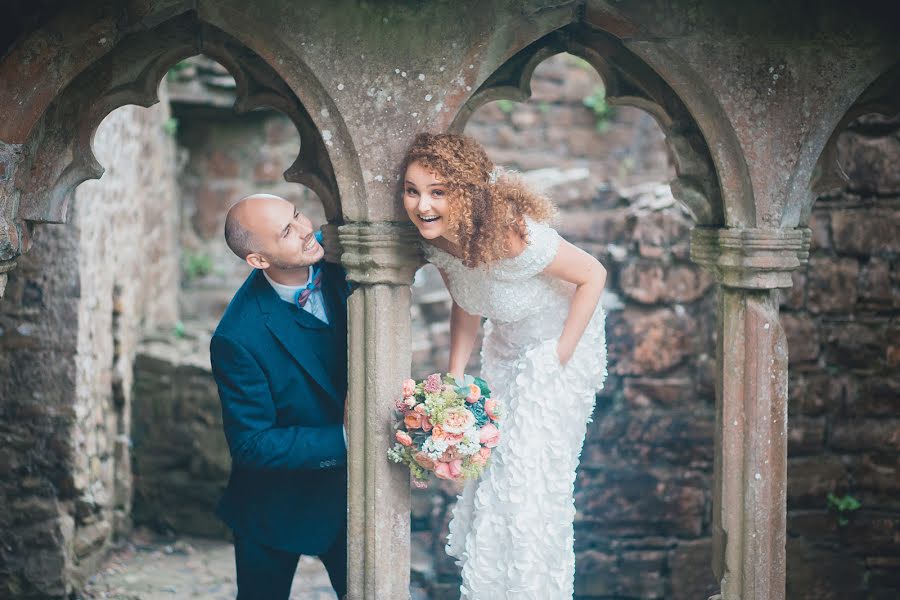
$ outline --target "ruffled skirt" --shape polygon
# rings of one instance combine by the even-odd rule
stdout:
[[[507,325],[486,324],[482,355],[484,376],[503,409],[500,444],[494,449],[489,466],[480,479],[467,483],[454,508],[446,550],[462,569],[461,599],[466,600],[549,600],[572,598],[574,591],[574,481],[588,422],[594,406],[595,394],[606,378],[605,315],[599,306],[570,361],[562,367],[556,354],[557,338],[517,347]]]

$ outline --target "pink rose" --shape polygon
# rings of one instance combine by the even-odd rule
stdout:
[[[409,434],[403,431],[396,431],[395,436],[398,442],[404,446],[411,446],[413,442]]]
[[[460,477],[462,473],[462,459],[457,459],[447,463],[450,468],[450,474],[453,479],[456,479]]]
[[[482,427],[479,431],[479,441],[488,448],[494,448],[499,444],[500,432],[498,428],[494,425],[489,423]]]
[[[403,381],[402,389],[402,393],[404,397],[410,397],[415,394],[416,382],[412,379],[407,379]]]
[[[407,397],[403,402],[405,406],[406,407],[411,408],[415,407],[417,402],[415,398],[415,397],[410,396],[412,397]]]
[[[469,403],[475,403],[480,399],[481,395],[481,391],[478,385],[474,384],[469,384],[469,393],[465,400]]]
[[[425,392],[430,393],[437,393],[441,391],[442,387],[441,379],[439,374],[435,373],[427,377],[424,387]]]
[[[429,470],[433,470],[435,466],[435,462],[424,452],[419,452],[414,455],[414,459],[418,464],[424,468]]]
[[[485,400],[484,407],[486,413],[492,421],[498,421],[499,417],[496,415],[497,403],[498,402],[494,399],[489,398]]]
[[[425,416],[423,416],[422,424],[421,426],[424,432],[429,432],[432,430],[433,426],[432,422],[431,422],[429,417]]]
[[[448,463],[443,462],[439,462],[435,464],[434,471],[435,475],[439,478],[444,479],[452,479],[450,472],[450,468]]]
[[[485,461],[491,456],[492,452],[491,448],[489,447],[483,447],[479,450],[479,454],[485,459]]]
[[[404,423],[407,429],[419,429],[422,425],[422,421],[423,417],[420,413],[414,412],[408,412],[404,418]]]
[[[426,413],[426,409],[424,404],[416,404],[413,410],[417,413],[418,413],[424,416]]]
[[[445,431],[451,434],[461,434],[469,428],[475,423],[475,416],[467,409],[463,407],[455,407],[447,410],[442,425]]]

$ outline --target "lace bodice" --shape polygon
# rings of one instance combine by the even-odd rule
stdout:
[[[472,268],[465,266],[460,259],[427,243],[423,243],[426,259],[447,274],[449,291],[457,304],[467,312],[484,316],[498,323],[516,322],[546,310],[568,304],[574,286],[541,273],[555,258],[561,239],[559,235],[552,227],[526,217],[527,237],[527,246],[518,256],[498,261],[489,265]]]

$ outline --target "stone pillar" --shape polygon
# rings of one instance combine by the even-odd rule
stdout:
[[[350,280],[358,286],[349,299],[349,385],[348,592],[350,600],[401,600],[409,597],[410,503],[410,483],[408,471],[388,461],[386,452],[393,442],[390,425],[393,403],[399,393],[402,380],[409,375],[411,364],[410,288],[415,272],[422,264],[417,233],[411,225],[383,223],[353,223],[341,226],[338,231],[342,251],[341,260]]]
[[[713,272],[721,285],[718,309],[715,463],[713,502],[713,569],[721,584],[720,600],[785,600],[785,562],[788,356],[786,340],[779,319],[776,289],[791,287],[791,273],[807,260],[810,230],[727,229],[696,227],[692,233],[691,258]]]

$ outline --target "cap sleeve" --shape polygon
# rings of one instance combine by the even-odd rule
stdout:
[[[425,258],[428,262],[445,271],[451,270],[454,265],[455,257],[433,245],[426,242],[421,242],[422,250]]]
[[[517,256],[506,260],[499,264],[495,270],[495,276],[500,279],[509,280],[525,279],[536,276],[544,270],[555,258],[562,238],[552,227],[545,223],[537,222],[526,216],[526,223],[528,236],[527,245],[524,251]]]

